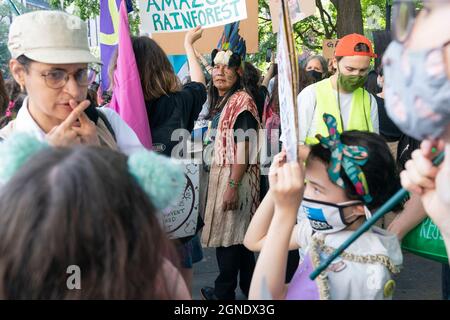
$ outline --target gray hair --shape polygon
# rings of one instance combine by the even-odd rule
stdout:
[[[303,61],[302,66],[303,69],[306,69],[306,67],[310,61],[315,59],[319,60],[320,63],[322,67],[324,73],[327,73],[328,71],[328,63],[326,59],[321,55],[314,55],[310,56]]]

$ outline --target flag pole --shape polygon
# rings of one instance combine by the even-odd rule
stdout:
[[[17,7],[12,0],[8,0],[8,2],[9,2],[11,6],[14,10],[16,14],[17,15],[21,15],[21,14]]]
[[[299,74],[297,57],[295,48],[295,44],[293,36],[291,19],[290,15],[289,6],[287,0],[281,0],[282,11],[283,15],[283,21],[279,22],[284,24],[284,27],[289,56],[289,63],[291,67],[291,72],[292,80],[291,85],[293,97],[294,116],[295,126],[295,135],[298,140],[299,129],[298,120],[298,108],[297,104],[298,84]]]

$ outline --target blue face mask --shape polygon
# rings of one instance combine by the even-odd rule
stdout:
[[[416,51],[407,51],[401,43],[393,41],[385,52],[383,61],[385,84],[385,97],[386,109],[389,116],[404,133],[418,140],[438,138],[443,134],[450,122],[450,81],[447,76],[444,49],[450,42],[438,48]]]
[[[314,200],[312,199],[304,198],[300,206],[302,211],[306,216],[309,219],[312,229],[317,232],[326,233],[334,233],[345,229],[359,218],[359,215],[348,223],[344,217],[344,209],[352,206],[364,204],[360,201],[350,201],[338,204]],[[366,217],[370,218],[370,211],[366,208]],[[350,215],[347,220],[353,217]]]

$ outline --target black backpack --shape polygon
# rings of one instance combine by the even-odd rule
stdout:
[[[115,141],[117,142],[116,136],[114,130],[111,125],[105,114],[100,110],[97,109],[98,115],[98,116],[104,123],[106,127],[111,134],[114,140]]]

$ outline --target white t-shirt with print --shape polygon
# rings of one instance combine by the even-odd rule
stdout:
[[[380,263],[363,263],[351,261],[339,257],[335,259],[327,270],[328,282],[331,300],[375,300],[392,299],[393,290],[387,290],[389,283],[392,279],[390,271],[385,266]],[[397,236],[377,227],[373,227],[363,234],[345,250],[346,253],[361,257],[376,256],[386,257],[390,260],[392,264],[398,267],[402,265],[403,259],[401,248]],[[298,220],[297,227],[296,241],[300,248],[300,254],[302,258],[309,250],[313,237],[318,236],[317,234],[313,235],[313,230],[307,218]],[[326,235],[324,241],[326,246],[335,249],[341,245],[352,235],[354,231],[348,231],[344,230]],[[327,256],[321,253],[321,262]]]

